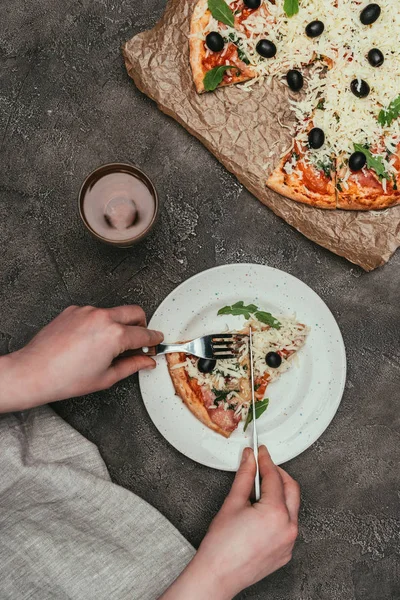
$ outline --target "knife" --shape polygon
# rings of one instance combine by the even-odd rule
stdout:
[[[249,348],[250,362],[251,384],[252,407],[253,415],[253,447],[254,455],[256,463],[256,474],[255,478],[254,491],[255,501],[260,500],[260,477],[259,472],[258,449],[258,439],[256,423],[255,399],[254,382],[254,370],[253,357],[252,334],[252,330],[250,326],[249,331]]]

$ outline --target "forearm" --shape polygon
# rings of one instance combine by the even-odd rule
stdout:
[[[233,596],[224,584],[222,579],[218,574],[218,565],[211,565],[206,563],[200,552],[192,560],[181,574],[162,596],[159,600],[199,600],[208,600],[211,598],[214,600],[231,600]]]
[[[0,357],[0,413],[10,412],[23,410],[49,402],[42,389],[43,383],[35,380],[34,375],[28,365],[24,361],[20,351]]]

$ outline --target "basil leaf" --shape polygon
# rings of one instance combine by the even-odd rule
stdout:
[[[229,69],[237,68],[231,65],[222,65],[214,68],[208,71],[205,75],[203,81],[205,91],[214,91],[222,81],[225,72]]]
[[[267,409],[269,404],[269,400],[270,399],[266,398],[264,400],[258,401],[255,402],[255,418],[258,419]],[[248,414],[245,423],[244,428],[245,432],[248,426],[253,420],[253,415],[252,404],[249,408]]]
[[[287,16],[291,17],[299,12],[299,0],[284,0],[284,10]]]
[[[254,317],[263,323],[268,325],[274,328],[279,329],[281,324],[271,313],[259,310],[256,305],[252,304],[245,306],[243,301],[239,301],[231,306],[226,306],[222,308],[218,311],[218,315],[223,315],[227,314],[237,316],[244,316],[248,320],[253,313]]]
[[[214,18],[228,26],[234,27],[234,14],[230,7],[226,4],[225,0],[208,0],[208,8]]]
[[[372,155],[370,151],[366,148],[360,144],[354,144],[354,150],[361,152],[365,155],[367,162],[367,169],[373,169],[380,179],[384,178],[389,180],[390,176],[386,173],[384,163],[383,165],[383,160],[382,156],[376,155],[377,156]]]
[[[400,96],[399,96],[390,103],[388,107],[381,110],[378,117],[378,122],[383,126],[390,126],[393,121],[397,119],[400,115]]]

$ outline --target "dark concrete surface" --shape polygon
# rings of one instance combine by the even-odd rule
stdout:
[[[125,72],[119,46],[132,35],[154,25],[164,9],[165,0],[149,0],[146,4],[133,0],[16,0],[0,2],[0,148],[0,241],[1,247],[0,285],[0,353],[20,348],[36,331],[70,303],[108,306],[123,303],[140,303],[149,315],[175,286],[198,271],[220,264],[251,261],[283,269],[305,281],[325,300],[339,322],[348,352],[348,378],[344,398],[334,422],[315,445],[285,467],[302,485],[300,535],[291,564],[242,594],[242,599],[305,600],[389,600],[400,599],[400,416],[399,292],[400,254],[395,255],[387,266],[369,274],[308,241],[262,206],[194,139],[135,89]],[[193,544],[198,545],[230,486],[233,475],[201,467],[173,450],[150,422],[141,400],[135,377],[106,392],[58,404],[55,408],[69,423],[98,445],[114,481],[136,493],[157,507]],[[153,236],[137,248],[118,250],[100,245],[86,233],[77,215],[76,195],[83,178],[98,164],[115,160],[130,161],[146,170],[161,191],[162,215]]]

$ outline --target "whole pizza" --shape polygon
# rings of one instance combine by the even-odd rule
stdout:
[[[271,77],[278,77],[291,91],[289,103],[296,116],[297,125],[290,147],[283,152],[279,163],[266,172],[266,185],[288,198],[317,207],[329,209],[368,210],[382,209],[400,204],[400,0],[380,0],[377,4],[361,0],[200,0],[193,10],[190,38],[190,59],[196,90],[200,93],[213,91],[222,86],[239,84],[244,93],[250,93],[253,85],[265,85],[266,95]]]

